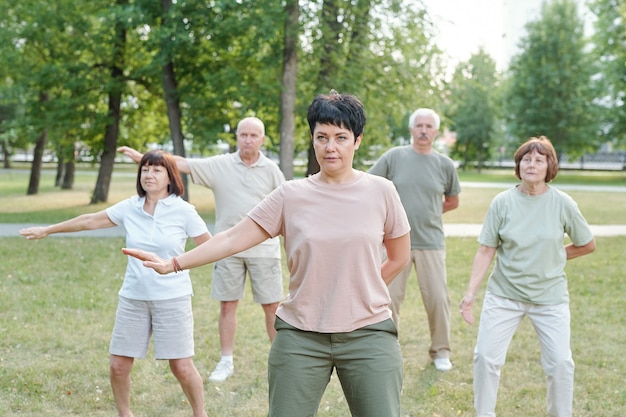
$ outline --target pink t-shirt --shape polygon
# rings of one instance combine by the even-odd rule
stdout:
[[[275,190],[247,215],[272,236],[283,235],[290,277],[288,297],[277,309],[277,316],[298,329],[323,333],[349,332],[390,318],[388,289],[381,276],[381,264],[383,257],[383,240],[397,238],[409,233],[410,229],[406,214],[394,186],[389,180],[355,170],[357,174],[353,182],[346,184],[328,184],[320,181],[318,175],[285,183]]]

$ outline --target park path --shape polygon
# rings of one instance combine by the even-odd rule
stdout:
[[[478,237],[482,224],[466,224],[444,223],[444,231],[446,236],[455,237]],[[124,230],[122,226],[112,228],[72,233],[62,233],[51,235],[58,237],[117,237],[124,236]],[[561,184],[563,185],[552,185],[565,191],[570,190],[580,190],[594,192],[611,192],[626,193],[626,186],[599,186],[575,185]],[[594,236],[626,236],[626,225],[612,224],[604,225],[590,225]],[[38,225],[34,224],[6,224],[0,223],[0,236],[19,236],[19,230],[26,227]],[[514,183],[494,183],[472,182],[461,182],[461,188],[500,188],[504,189],[514,186]],[[208,225],[211,232],[213,232],[213,225]]]
[[[477,237],[482,226],[481,224],[466,224],[444,223],[444,231],[446,236],[451,237]],[[49,236],[52,237],[121,237],[125,236],[123,227],[113,227],[115,228],[102,229],[91,231],[84,231],[72,233],[60,233]],[[596,236],[626,236],[626,225],[589,225],[595,237]],[[0,224],[0,237],[19,236],[19,230],[26,227],[35,226],[41,226],[37,224]],[[213,231],[211,224],[208,228]]]

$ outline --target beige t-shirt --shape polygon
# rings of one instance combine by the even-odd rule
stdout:
[[[187,158],[193,182],[210,188],[214,192],[216,219],[215,232],[217,233],[231,228],[247,215],[251,209],[285,180],[284,176],[277,165],[261,153],[257,162],[250,166],[246,166],[241,159],[238,152],[199,159]],[[280,244],[279,239],[269,239],[259,245],[237,254],[238,257],[264,257],[281,259]]]
[[[301,330],[329,333],[349,332],[390,318],[388,289],[381,276],[381,260],[383,256],[383,240],[397,238],[409,233],[410,227],[397,192],[391,181],[355,170],[357,179],[347,184],[327,184],[319,180],[319,174],[300,180],[286,182],[271,194],[247,215],[272,236],[283,235],[288,267],[290,273],[289,294],[277,311],[277,316],[289,324]]]

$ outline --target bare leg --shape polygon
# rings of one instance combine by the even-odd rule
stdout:
[[[271,342],[273,341],[276,333],[274,326],[275,322],[275,315],[277,308],[279,304],[277,301],[276,303],[266,304],[261,304],[265,314],[265,321],[267,333]]]
[[[130,408],[130,375],[134,362],[134,358],[115,355],[110,355],[110,381],[117,408],[119,417],[133,417]]]
[[[184,358],[182,359],[173,359],[169,361],[171,371],[179,382],[192,408],[194,417],[208,417],[204,407],[204,391],[202,378],[193,363],[192,358]]]
[[[219,328],[219,332],[221,352],[222,356],[229,356],[233,354],[235,336],[237,321],[236,312],[238,304],[238,300],[233,301],[222,301],[220,307],[220,313],[218,326]]]

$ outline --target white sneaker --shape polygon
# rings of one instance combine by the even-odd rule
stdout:
[[[440,357],[433,360],[435,368],[439,371],[445,372],[450,370],[454,367],[453,366],[449,358],[441,357]]]
[[[222,382],[234,374],[234,366],[232,362],[228,361],[221,360],[216,366],[215,370],[210,374],[209,380],[213,382]]]

